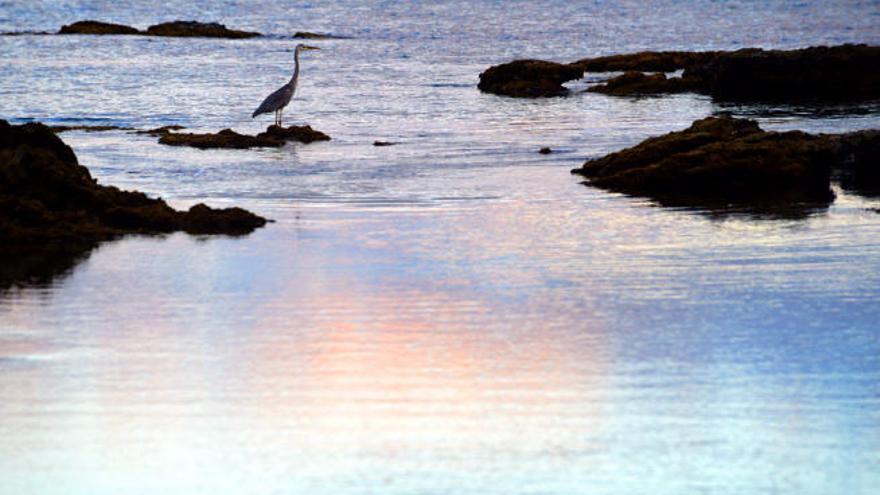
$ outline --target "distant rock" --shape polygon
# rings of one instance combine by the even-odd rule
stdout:
[[[571,65],[539,60],[517,60],[508,63],[490,67],[480,75],[480,81],[477,87],[482,91],[506,96],[523,97],[537,97],[560,96],[568,94],[568,90],[561,83],[581,78],[583,74],[583,68]]]
[[[541,154],[550,154],[554,151],[551,148],[547,147],[543,147],[539,149],[538,153]]]
[[[121,35],[141,35],[171,37],[204,37],[238,39],[262,36],[261,33],[229,29],[225,25],[217,23],[204,23],[196,21],[173,21],[150,26],[146,31],[141,31],[134,27],[97,21],[87,20],[63,26],[57,34]]]
[[[73,151],[47,127],[41,124],[11,125],[0,119],[0,252],[30,252],[36,250],[81,251],[101,241],[129,233],[158,233],[182,230],[194,234],[246,234],[267,223],[265,219],[239,208],[214,209],[198,204],[185,212],[174,210],[160,199],[152,199],[139,192],[121,190],[115,187],[99,185],[87,168],[79,164]]]
[[[206,133],[202,134],[190,133],[162,133],[158,143],[174,146],[187,146],[202,149],[224,148],[229,149],[242,149],[258,147],[281,147],[288,141],[297,141],[305,143],[330,140],[329,136],[322,132],[313,129],[309,126],[291,126],[286,128],[272,125],[265,131],[255,136],[240,134],[230,129],[224,129],[217,133]]]
[[[384,147],[396,145],[397,143],[386,141],[374,141],[372,146],[380,147]]]
[[[765,132],[754,121],[721,116],[697,120],[687,129],[648,139],[637,145],[587,162],[571,172],[588,177],[590,185],[632,195],[651,197],[666,203],[693,206],[755,201],[790,202],[830,202],[833,197],[830,187],[832,177],[847,177],[852,188],[870,188],[879,185],[880,130],[838,135],[811,135],[800,131],[782,132]]]
[[[245,38],[249,38],[261,36],[261,33],[228,29],[225,25],[217,23],[203,23],[195,21],[179,21],[168,22],[150,26],[144,33],[145,35],[176,37],[205,37],[238,39]]]
[[[85,20],[62,26],[58,34],[79,34],[102,35],[133,35],[142,34],[139,30],[133,27],[124,25],[89,20]]]

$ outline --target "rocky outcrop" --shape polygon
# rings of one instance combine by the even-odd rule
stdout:
[[[90,20],[85,20],[62,26],[57,34],[79,34],[102,35],[137,35],[142,33],[134,27],[123,25],[103,22]]]
[[[144,33],[145,35],[176,37],[206,37],[236,39],[258,37],[262,34],[255,32],[242,31],[229,29],[225,25],[217,23],[203,23],[195,21],[173,21],[150,26]]]
[[[142,31],[130,26],[116,24],[90,20],[76,22],[63,26],[57,34],[120,35],[140,35],[174,37],[206,37],[236,39],[249,38],[261,36],[261,33],[229,29],[225,25],[217,23],[205,23],[194,21],[173,21],[150,26],[147,30]]]
[[[47,127],[41,124],[11,125],[0,119],[0,250],[7,252],[51,249],[60,250],[82,250],[98,242],[129,233],[160,233],[180,230],[195,234],[246,234],[265,224],[265,219],[239,208],[213,209],[201,204],[184,211],[174,210],[160,199],[153,199],[140,192],[124,191],[115,187],[99,185],[87,168],[79,164],[73,151]]]
[[[482,91],[501,95],[519,97],[536,97],[559,96],[568,94],[568,90],[562,84],[569,81],[581,78],[583,74],[583,69],[574,65],[538,60],[517,60],[512,62],[491,67],[479,75],[480,81],[477,87]]]
[[[852,187],[869,187],[877,185],[880,131],[835,135],[812,135],[798,131],[784,132],[765,132],[754,121],[723,116],[698,120],[687,129],[648,139],[637,145],[588,162],[571,172],[587,177],[590,185],[628,194],[651,197],[665,203],[699,206],[731,202],[769,201],[798,202],[829,202],[833,197],[830,187],[832,177],[848,176]]]
[[[159,143],[174,146],[187,146],[202,149],[224,148],[229,149],[244,149],[258,147],[280,147],[289,141],[298,141],[304,143],[330,140],[329,136],[308,126],[291,126],[286,128],[272,125],[265,131],[255,136],[240,134],[230,129],[224,129],[217,133],[175,133],[167,132],[160,135]]]
[[[589,91],[619,96],[692,92],[708,95],[719,101],[748,102],[847,102],[880,99],[880,47],[863,45],[841,45],[832,47],[813,47],[796,50],[766,50],[750,48],[729,52],[646,52],[585,59],[569,64],[539,61],[518,61],[491,67],[480,76],[479,88],[484,91],[512,96],[526,97],[563,95],[567,93],[561,83],[582,77],[584,72],[626,71],[626,73],[592,87]],[[669,77],[661,72],[684,71],[680,77]]]
[[[863,45],[843,45],[832,47],[813,47],[792,51],[747,49],[730,52],[705,52],[694,58],[681,57],[661,58],[652,63],[645,53],[639,54],[627,64],[626,56],[614,64],[603,64],[578,62],[583,68],[625,67],[629,70],[649,70],[644,67],[661,68],[665,71],[684,69],[683,76],[668,78],[662,74],[649,75],[631,72],[609,80],[605,84],[592,87],[590,91],[616,95],[631,95],[694,92],[708,95],[719,101],[755,102],[831,102],[860,101],[880,98],[880,48]]]

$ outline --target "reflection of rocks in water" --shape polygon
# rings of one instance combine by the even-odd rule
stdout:
[[[831,186],[832,177],[848,189],[874,189],[880,184],[880,131],[866,131],[835,135],[813,135],[798,131],[782,132],[765,132],[753,121],[722,116],[697,120],[687,129],[648,139],[637,145],[587,162],[571,172],[587,177],[590,185],[634,196],[648,197],[662,205],[695,208],[710,211],[739,212],[764,217],[798,218],[826,207],[834,198]]]
[[[45,287],[70,273],[75,266],[89,257],[93,248],[84,246],[76,249],[66,250],[35,250],[23,252],[3,253],[3,260],[0,264],[0,294],[9,289],[31,287]]]

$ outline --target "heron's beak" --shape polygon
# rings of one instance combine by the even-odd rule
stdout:
[[[305,50],[320,50],[320,48],[318,47],[312,46],[308,46],[304,45],[302,48]]]

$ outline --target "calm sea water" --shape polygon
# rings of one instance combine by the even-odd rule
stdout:
[[[723,110],[755,117],[767,128],[833,132],[880,127],[878,105],[835,108],[720,107],[700,96],[618,99],[592,94],[530,102],[481,94],[474,88],[481,69],[519,56],[566,60],[641,49],[730,49],[748,46],[788,48],[849,42],[880,43],[880,6],[875,2],[688,1],[634,2],[174,2],[0,1],[0,31],[55,30],[64,23],[90,18],[141,26],[179,18],[212,21],[273,34],[268,39],[240,40],[28,36],[0,37],[0,118],[21,122],[110,124],[143,128],[177,123],[198,131],[258,132],[272,117],[250,120],[250,112],[292,71],[292,31],[330,31],[353,39],[314,42],[324,50],[304,54],[299,93],[285,117],[331,133],[333,141],[268,150],[206,151],[162,147],[152,138],[119,131],[62,135],[101,182],[145,191],[183,208],[197,202],[246,207],[277,221],[244,238],[132,237],[102,245],[50,282],[0,292],[0,493],[7,494],[729,494],[868,494],[880,492],[880,247],[880,200],[844,193],[830,207],[787,218],[663,208],[581,185],[568,171],[584,161]],[[373,140],[397,141],[397,147],[374,148]],[[542,145],[558,152],[539,156]]]

